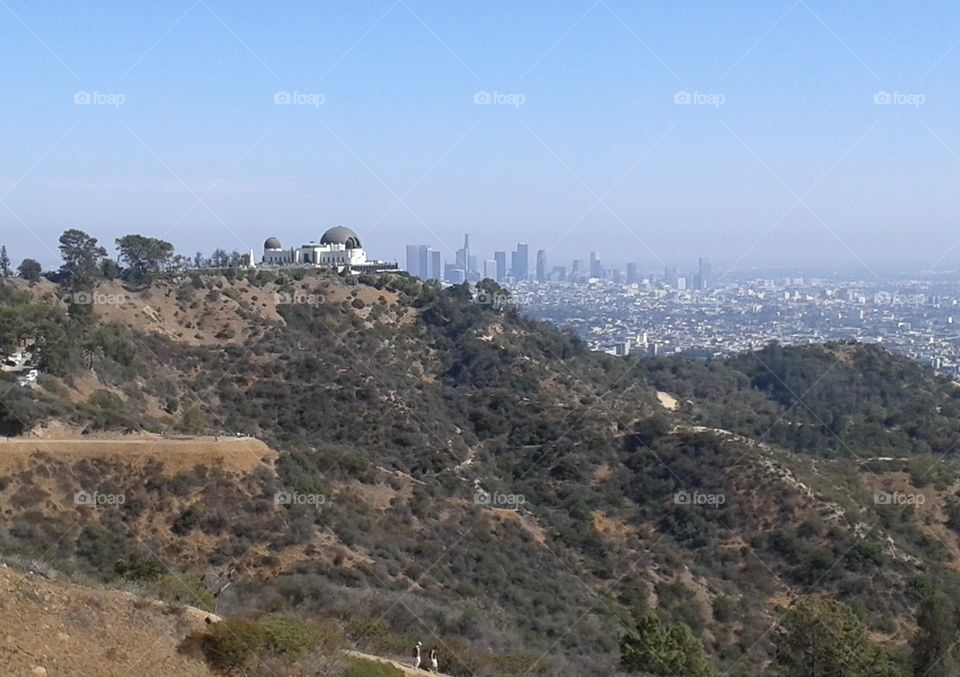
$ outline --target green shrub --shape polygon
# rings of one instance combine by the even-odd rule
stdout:
[[[215,608],[216,602],[214,595],[197,576],[178,576],[172,575],[163,576],[157,583],[157,595],[163,600],[196,607],[206,611],[213,612]]]
[[[244,619],[226,619],[215,624],[203,638],[202,649],[207,660],[214,668],[226,670],[249,668],[256,662],[258,652],[264,641],[264,631],[257,623]]]
[[[167,572],[167,568],[162,561],[154,557],[145,557],[135,553],[130,556],[117,561],[114,566],[115,574],[127,580],[142,581],[154,581],[160,578]]]
[[[259,623],[264,635],[264,648],[273,654],[288,660],[294,660],[308,653],[316,644],[317,640],[312,628],[299,618],[285,615],[264,617]]]

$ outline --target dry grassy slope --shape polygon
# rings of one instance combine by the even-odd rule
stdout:
[[[243,344],[257,330],[243,315],[248,314],[267,321],[284,323],[276,308],[280,302],[315,303],[340,303],[359,298],[365,307],[353,310],[359,316],[367,319],[373,306],[381,299],[398,312],[383,315],[377,322],[408,324],[415,318],[416,310],[398,307],[396,292],[359,285],[348,286],[335,276],[311,276],[282,287],[271,281],[258,287],[241,278],[231,281],[223,276],[203,275],[204,284],[212,285],[216,295],[205,289],[193,289],[189,277],[157,280],[150,288],[139,290],[129,288],[117,280],[100,282],[95,293],[102,302],[94,304],[94,312],[103,322],[117,322],[138,331],[159,334],[190,345],[221,345],[225,343]],[[60,287],[44,279],[32,284],[16,279],[8,282],[32,294],[36,302],[57,304],[64,308],[69,297]]]
[[[372,564],[373,560],[362,548],[345,546],[331,530],[318,530],[307,542],[279,547],[268,546],[269,539],[287,531],[287,512],[271,503],[277,489],[275,465],[277,453],[259,440],[226,438],[166,439],[145,436],[97,439],[0,439],[0,476],[4,480],[0,494],[0,523],[5,527],[29,523],[58,531],[74,524],[74,532],[89,524],[102,523],[112,517],[111,510],[74,505],[74,493],[81,490],[125,494],[127,502],[144,500],[143,510],[126,528],[145,540],[176,570],[226,575],[227,571],[210,570],[209,558],[227,547],[232,537],[227,529],[215,536],[195,529],[182,536],[171,531],[176,518],[189,506],[246,511],[247,518],[261,520],[263,542],[230,562],[230,578],[267,580],[301,569],[307,562],[316,567],[337,557],[347,567]],[[331,502],[341,494],[359,511],[386,511],[394,497],[409,498],[413,481],[405,475],[393,475],[399,490],[382,483],[377,486],[331,482]],[[160,479],[158,472],[167,477],[203,471],[207,478],[182,495],[159,497],[156,491],[145,491],[144,484]],[[257,505],[269,505],[266,514],[255,510]],[[91,477],[89,463],[95,463],[96,475]]]
[[[17,572],[3,564],[0,568],[0,668],[5,675],[25,675],[124,677],[137,674],[150,675],[207,676],[213,674],[201,658],[180,654],[177,647],[188,634],[204,629],[208,615],[198,609],[167,606],[118,591],[83,587]]]
[[[364,319],[370,312],[370,307],[382,297],[389,305],[396,305],[396,293],[361,286],[348,288],[335,278],[308,278],[292,284],[293,292],[283,291],[273,282],[259,287],[252,286],[246,279],[230,281],[223,277],[205,277],[204,281],[213,284],[218,294],[210,294],[206,289],[193,289],[188,279],[176,281],[162,279],[148,289],[137,291],[128,290],[118,281],[104,282],[98,288],[98,293],[121,299],[121,303],[96,305],[95,310],[103,321],[120,323],[138,331],[155,333],[192,345],[220,345],[224,343],[242,344],[255,335],[256,328],[243,316],[247,313],[267,321],[284,323],[277,309],[279,301],[338,303],[352,300],[354,290],[366,307],[354,311]],[[380,320],[390,322],[393,316],[387,315]],[[408,321],[405,315],[399,321]]]
[[[184,642],[187,636],[205,631],[218,617],[193,607],[176,606],[138,597],[123,591],[87,587],[64,581],[51,580],[34,573],[24,573],[2,564],[0,570],[0,671],[11,676],[127,677],[132,674],[201,677],[215,675],[203,659]],[[393,666],[406,675],[423,675],[407,663],[356,651],[347,651],[348,655]]]

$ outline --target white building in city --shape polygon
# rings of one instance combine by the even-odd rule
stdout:
[[[321,237],[319,242],[310,241],[297,247],[285,249],[278,238],[270,237],[265,241],[262,264],[268,266],[297,266],[331,268],[341,271],[347,269],[361,272],[381,270],[392,270],[397,268],[397,264],[376,260],[368,260],[358,235],[351,229],[341,226],[336,226],[326,231]]]

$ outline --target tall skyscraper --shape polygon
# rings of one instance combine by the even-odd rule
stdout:
[[[506,251],[494,251],[494,259],[496,263],[496,275],[495,280],[499,283],[503,281],[507,275],[506,258]]]
[[[418,245],[406,245],[406,264],[405,268],[408,273],[415,276],[419,276],[419,256]]]
[[[428,278],[430,279],[439,281],[443,279],[443,274],[441,258],[441,254],[440,250],[428,249]]]
[[[593,278],[602,278],[602,265],[597,252],[594,251],[590,253],[590,265],[589,276]]]
[[[525,243],[518,243],[516,251],[512,253],[512,259],[511,274],[515,282],[519,282],[527,280],[528,276],[529,264],[528,245]]]
[[[544,283],[547,279],[547,267],[546,250],[538,250],[536,257],[536,278],[538,283]]]
[[[697,289],[704,290],[708,289],[712,287],[712,270],[709,258],[700,257],[698,264],[698,272],[696,282]]]
[[[429,260],[429,251],[432,251],[425,245],[406,245],[406,269],[408,273],[425,280],[430,279]]]
[[[494,259],[490,259],[485,261],[484,260],[483,271],[483,278],[498,281],[498,262]]]
[[[636,263],[628,263],[627,265],[626,280],[627,284],[634,284],[639,282],[638,273],[638,268]]]
[[[585,281],[587,276],[587,272],[586,262],[582,259],[573,259],[569,279],[572,283],[581,283]]]
[[[467,273],[472,270],[471,265],[470,238],[468,233],[464,235],[464,246],[456,252],[456,267],[462,269]]]
[[[429,279],[429,253],[430,249],[425,245],[420,245],[418,252],[418,260],[420,273],[419,277],[424,280]]]

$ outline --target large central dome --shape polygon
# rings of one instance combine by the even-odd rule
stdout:
[[[362,247],[359,237],[355,232],[348,228],[341,226],[336,226],[326,231],[321,238],[321,244],[339,244],[344,245],[349,249],[356,249]]]

